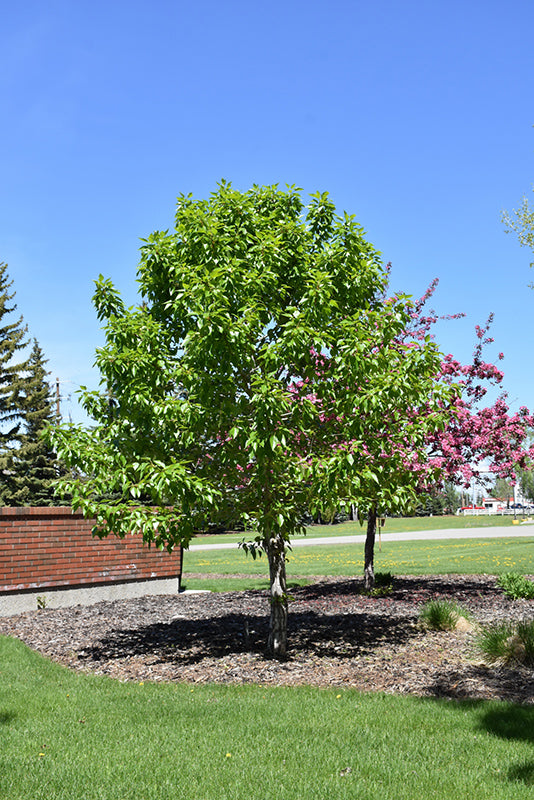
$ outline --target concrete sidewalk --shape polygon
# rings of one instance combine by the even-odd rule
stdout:
[[[493,538],[513,537],[511,538],[534,536],[534,522],[510,526],[502,526],[490,528],[482,528],[465,530],[449,529],[433,531],[388,533],[383,530],[382,535],[383,541],[396,541],[456,539]],[[365,540],[365,534],[357,535],[322,537],[307,537],[291,540],[291,548],[306,546],[350,544],[363,544]],[[207,544],[191,545],[188,549],[192,551],[232,549],[238,547],[238,543],[215,543]]]

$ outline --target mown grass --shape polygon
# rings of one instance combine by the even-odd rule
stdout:
[[[467,517],[453,516],[414,517],[396,518],[387,518],[384,527],[384,533],[428,531],[452,529],[472,529],[514,526],[513,516],[499,516],[495,515],[489,516]],[[365,523],[362,527],[359,522],[349,521],[335,525],[314,525],[307,528],[307,535],[311,537],[330,535],[354,535],[365,533]]]
[[[498,800],[532,798],[534,789],[534,709],[503,703],[477,702],[456,703],[376,694],[360,694],[356,690],[243,686],[120,683],[107,678],[76,674],[49,662],[16,641],[5,637],[0,638],[0,797],[10,800],[266,800],[318,800],[327,796],[330,800],[419,800],[423,798]]]
[[[375,560],[375,570],[401,575],[444,574],[499,574],[511,571],[522,574],[534,574],[534,537],[511,538],[391,542],[384,536],[382,540],[382,551],[376,545]],[[345,576],[361,575],[363,570],[363,544],[338,544],[295,547],[288,555],[287,571],[290,579],[314,575]],[[228,550],[188,551],[184,553],[184,582],[188,588],[210,588],[204,580],[188,578],[187,573],[230,575],[248,575],[247,585],[250,589],[250,577],[265,580],[269,572],[265,556],[254,560],[236,547]],[[224,579],[218,578],[219,586],[224,588]],[[231,588],[242,588],[238,581]]]
[[[459,516],[411,517],[403,518],[387,518],[383,533],[412,532],[452,529],[456,530],[501,527],[514,527],[513,516],[498,516],[467,517]],[[307,528],[306,534],[307,538],[318,538],[349,535],[360,535],[365,533],[365,526],[356,521],[348,521],[334,525],[312,525]],[[238,542],[248,535],[242,532],[234,532],[232,533],[205,536],[201,535],[195,537],[194,544],[221,542]]]

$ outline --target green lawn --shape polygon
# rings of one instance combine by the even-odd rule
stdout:
[[[384,532],[400,532],[427,531],[449,529],[472,529],[508,526],[513,527],[513,516],[495,516],[474,517],[452,516],[417,517],[399,518],[387,518],[384,527]],[[328,535],[356,535],[365,533],[365,523],[362,527],[358,522],[348,522],[333,525],[314,525],[307,528],[307,537],[322,537]],[[523,519],[519,515],[517,519]]]
[[[436,516],[432,517],[387,518],[384,532],[402,532],[453,529],[470,529],[505,526],[513,527],[513,516],[487,516],[473,517],[451,516]],[[359,522],[350,521],[334,525],[313,525],[308,527],[306,535],[310,538],[318,538],[327,536],[360,535],[365,533],[365,525],[361,526]],[[221,542],[239,542],[247,535],[242,532],[205,536],[199,535],[195,539],[193,544]],[[517,519],[523,519],[519,515]]]
[[[452,800],[520,800],[534,797],[534,709],[504,703],[435,701],[335,689],[210,686],[122,683],[105,678],[76,674],[50,663],[13,639],[0,638],[0,797],[10,800],[268,800],[322,800],[418,800],[432,798]]]
[[[389,541],[384,533],[381,552],[377,543],[375,555],[375,569],[400,574],[442,574],[453,573],[476,574],[496,574],[512,571],[530,575],[534,573],[534,537],[487,539],[462,539],[396,542]],[[267,585],[268,566],[265,556],[254,560],[237,548],[226,550],[194,551],[184,553],[184,583],[187,588],[209,588],[213,590],[251,588]],[[336,576],[360,576],[363,570],[363,544],[337,544],[294,548],[288,555],[288,577],[295,580],[297,576],[331,575]],[[193,579],[188,577],[188,573],[227,575],[246,574],[251,578],[241,580],[236,579],[225,587],[225,579]]]
[[[10,800],[286,800],[291,797],[301,800],[419,800],[429,798],[496,800],[534,798],[534,709],[505,703],[437,701],[377,694],[361,694],[354,690],[335,688],[238,686],[132,683],[73,673],[47,661],[15,640],[0,636],[0,798]],[[533,572],[533,537],[515,538],[487,539],[392,542],[383,537],[382,551],[376,550],[376,569],[399,574]],[[229,575],[245,572],[247,579],[210,578],[214,589],[267,587],[266,558],[254,560],[235,550],[185,552],[185,571]],[[289,585],[300,575],[360,575],[362,568],[362,544],[295,548],[288,558]],[[185,581],[192,589],[201,585],[186,576]]]

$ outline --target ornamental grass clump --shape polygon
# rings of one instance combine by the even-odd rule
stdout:
[[[497,581],[497,585],[502,588],[505,595],[510,598],[515,600],[520,599],[534,599],[534,581],[530,580],[523,575],[517,573],[509,572],[500,575]]]
[[[424,605],[419,615],[420,621],[429,629],[442,631],[455,629],[460,617],[468,617],[469,613],[452,601],[446,600],[431,600]]]
[[[477,647],[488,662],[507,664],[519,663],[528,666],[534,666],[534,620],[515,623],[505,622],[498,625],[484,627],[479,634],[477,641]]]

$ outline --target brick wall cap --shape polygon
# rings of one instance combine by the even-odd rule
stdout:
[[[45,518],[49,517],[68,516],[79,518],[83,518],[82,512],[78,511],[74,512],[70,506],[51,507],[45,506],[39,507],[0,507],[0,517],[41,517]]]

